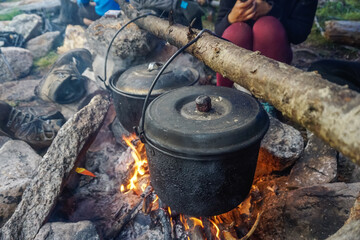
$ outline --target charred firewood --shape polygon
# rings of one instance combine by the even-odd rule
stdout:
[[[172,240],[172,229],[170,221],[169,216],[166,211],[162,204],[160,198],[159,201],[159,206],[161,206],[158,211],[158,214],[160,222],[163,228],[164,236],[164,240]]]
[[[112,227],[107,233],[105,237],[107,239],[112,239],[119,235],[120,233],[129,222],[133,220],[136,216],[142,209],[144,199],[148,197],[151,193],[153,188],[149,187],[147,187],[141,197],[142,197],[140,201],[136,204],[134,208],[133,208],[126,214],[122,216],[119,220],[114,223]]]

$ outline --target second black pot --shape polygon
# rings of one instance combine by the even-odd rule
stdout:
[[[133,132],[133,127],[139,125],[139,123],[143,106],[146,96],[155,77],[161,69],[162,64],[153,62],[149,64],[144,64],[133,67],[123,72],[118,72],[111,76],[108,87],[112,93],[116,112],[118,118],[123,127],[130,132]],[[193,85],[199,80],[199,74],[194,68],[179,66],[171,64],[167,67],[166,71],[164,71],[156,85],[149,98],[149,102],[150,102],[161,94],[180,87]]]

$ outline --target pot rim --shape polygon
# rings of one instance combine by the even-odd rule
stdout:
[[[129,97],[136,99],[145,99],[148,94],[149,93],[143,94],[137,94],[129,93],[119,90],[115,85],[117,80],[119,80],[119,77],[127,70],[121,70],[116,72],[110,77],[108,86],[110,89],[112,91],[116,93],[124,96]],[[185,86],[193,86],[198,82],[200,78],[200,74],[197,72],[198,73],[196,78],[188,85]],[[174,88],[163,92],[159,94],[151,94],[150,96],[151,98],[155,98],[163,94],[164,93],[177,89],[178,88]]]
[[[184,160],[201,161],[216,161],[229,158],[229,156],[237,154],[240,151],[245,150],[253,146],[255,147],[258,142],[258,146],[257,148],[259,152],[260,148],[260,145],[262,138],[256,138],[254,137],[250,140],[246,142],[236,145],[236,147],[230,146],[221,150],[217,149],[213,149],[208,152],[209,153],[199,154],[194,153],[196,152],[186,151],[186,149],[181,149],[180,151],[176,152],[173,150],[168,149],[163,147],[159,144],[155,143],[148,138],[144,131],[145,144],[148,144],[155,149],[164,154],[168,155],[172,157],[179,158]],[[265,135],[266,131],[264,134]]]

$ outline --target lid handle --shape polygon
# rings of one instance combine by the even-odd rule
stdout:
[[[158,62],[153,62],[149,63],[147,70],[150,72],[154,70],[158,70],[161,66],[162,67],[163,64]]]
[[[211,107],[212,107],[211,102],[211,98],[209,96],[205,95],[201,95],[197,97],[195,101],[197,110],[201,112],[206,112],[210,111]]]

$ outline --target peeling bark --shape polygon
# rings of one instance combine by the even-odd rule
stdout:
[[[262,56],[260,52],[253,52],[242,48],[209,34],[205,34],[195,43],[186,50],[199,59],[215,71],[248,89],[255,97],[264,99],[273,105],[286,116],[308,129],[336,149],[352,159],[356,163],[360,165],[360,94],[347,88],[328,82],[315,72],[307,72]],[[152,16],[135,21],[138,26],[178,47],[183,46],[196,36],[188,33],[188,28],[180,25],[169,25],[168,21]],[[116,0],[129,18],[133,20],[139,13],[123,0]]]

